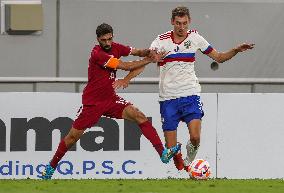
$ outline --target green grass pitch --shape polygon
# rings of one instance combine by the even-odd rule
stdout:
[[[127,180],[123,179],[119,180],[54,180],[45,181],[41,180],[34,180],[29,179],[25,180],[0,180],[0,193],[284,193],[284,181],[280,179],[276,180],[239,180],[217,179],[212,179],[205,181],[198,181],[187,179],[169,179],[155,180],[151,179],[145,180]]]

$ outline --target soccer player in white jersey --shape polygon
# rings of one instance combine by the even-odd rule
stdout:
[[[160,35],[151,43],[151,49],[168,52],[165,58],[160,62],[158,64],[160,68],[159,95],[161,120],[167,149],[168,148],[176,146],[177,142],[177,128],[180,121],[186,122],[189,132],[189,139],[186,146],[187,154],[183,161],[181,152],[180,152],[174,156],[174,162],[177,169],[180,170],[184,169],[187,170],[189,165],[194,159],[197,153],[200,144],[201,120],[204,114],[200,97],[201,87],[195,74],[194,65],[196,52],[199,50],[203,53],[219,63],[225,62],[235,56],[237,53],[245,51],[254,47],[254,44],[244,43],[226,52],[218,52],[195,30],[189,30],[189,25],[191,21],[189,11],[187,7],[180,6],[172,10],[171,24],[173,25],[173,30]]]
[[[253,48],[254,44],[250,44],[244,43],[226,52],[221,53],[217,51],[195,30],[189,30],[189,25],[191,20],[188,8],[181,6],[172,10],[171,24],[173,25],[173,30],[160,35],[151,43],[151,48],[156,50],[169,52],[162,62],[157,63],[160,67],[159,97],[160,103],[160,110],[162,121],[164,134],[167,148],[177,145],[177,128],[180,121],[186,122],[189,132],[189,139],[186,146],[187,154],[184,161],[183,161],[181,153],[175,154],[174,161],[177,169],[182,170],[183,168],[188,169],[188,165],[192,162],[196,155],[200,144],[201,120],[204,114],[200,97],[201,87],[195,74],[194,65],[196,52],[199,50],[203,53],[219,63],[225,62],[235,56],[236,54]]]

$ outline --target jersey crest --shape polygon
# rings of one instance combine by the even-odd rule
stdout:
[[[190,49],[189,48],[191,45],[191,41],[189,40],[185,42],[184,41],[184,46],[186,49]]]

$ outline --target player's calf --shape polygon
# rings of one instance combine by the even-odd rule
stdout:
[[[181,152],[178,152],[176,155],[175,154],[173,158],[175,166],[177,169],[178,170],[183,170],[184,168],[184,160],[183,160]]]

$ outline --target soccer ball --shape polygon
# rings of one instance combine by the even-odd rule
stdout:
[[[209,164],[208,161],[201,159],[196,159],[190,164],[189,169],[189,176],[194,179],[199,180],[205,180],[209,178],[211,174],[211,169]]]

